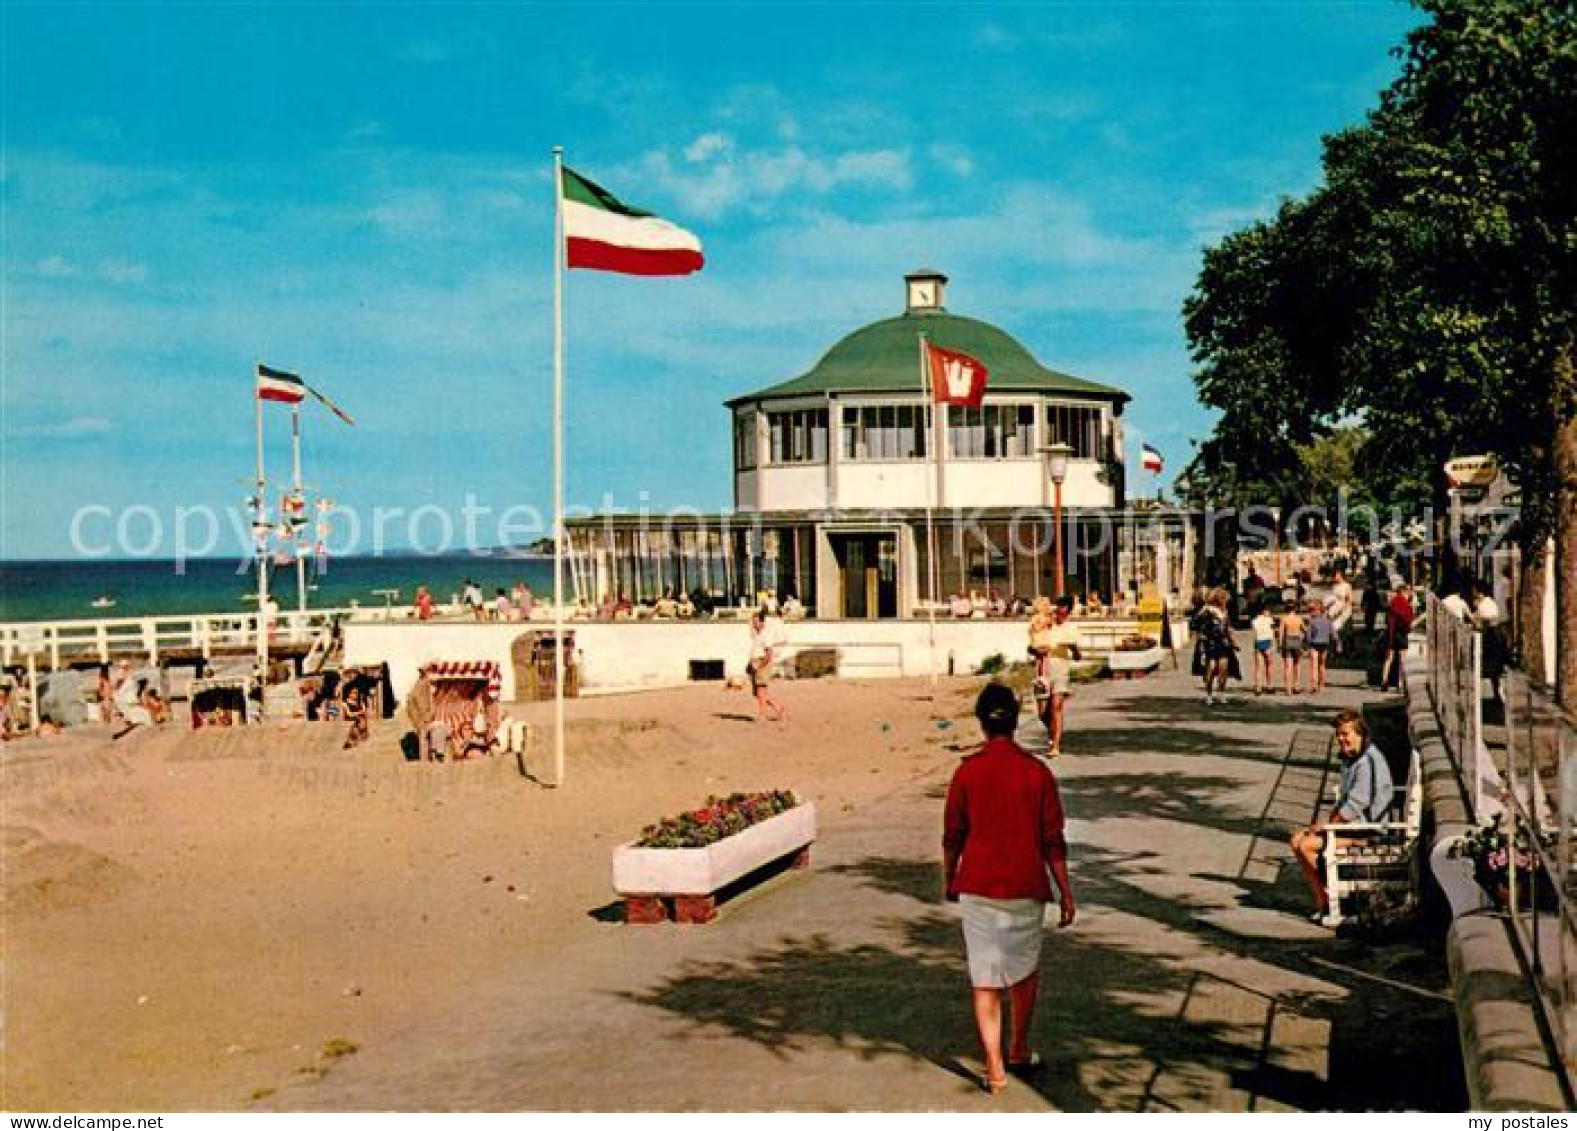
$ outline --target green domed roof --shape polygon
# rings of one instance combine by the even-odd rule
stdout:
[[[865,326],[838,341],[810,371],[798,377],[727,401],[728,407],[761,400],[825,393],[915,392],[919,383],[918,336],[922,331],[933,345],[964,352],[984,363],[988,371],[988,392],[1023,391],[1081,394],[1087,397],[1124,402],[1131,398],[1122,390],[1043,367],[1021,344],[1003,330],[978,320],[940,312],[908,313]]]

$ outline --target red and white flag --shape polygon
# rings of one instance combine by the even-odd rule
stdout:
[[[650,276],[683,275],[700,270],[705,262],[698,236],[660,217],[626,203],[583,176],[563,166],[560,187],[568,267]]]
[[[933,345],[927,342],[925,346],[931,380],[933,397],[937,403],[973,407],[978,407],[982,404],[986,389],[988,373],[987,367],[977,359],[967,354]]]
[[[272,400],[295,405],[304,399],[307,389],[301,378],[297,375],[259,363],[256,368],[257,397],[262,400]]]
[[[1141,465],[1144,470],[1159,475],[1163,469],[1164,463],[1162,455],[1159,450],[1147,443],[1142,443]]]

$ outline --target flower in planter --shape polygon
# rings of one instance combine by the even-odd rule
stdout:
[[[698,848],[707,846],[795,807],[799,800],[789,791],[771,791],[751,794],[735,793],[725,798],[709,796],[701,807],[646,827],[636,842],[636,848]]]
[[[1503,812],[1498,814],[1488,823],[1477,827],[1461,838],[1449,851],[1449,856],[1471,860],[1474,867],[1475,879],[1489,892],[1498,896],[1499,890],[1509,887],[1511,870],[1516,869],[1519,887],[1530,887],[1543,878],[1543,872],[1535,846],[1535,833],[1526,821],[1518,819],[1513,828],[1507,829]],[[1538,835],[1538,843],[1548,850],[1555,845],[1555,834],[1545,830]]]
[[[1121,652],[1140,652],[1147,651],[1157,646],[1157,641],[1153,638],[1144,635],[1136,634],[1121,639],[1115,646],[1115,650]]]

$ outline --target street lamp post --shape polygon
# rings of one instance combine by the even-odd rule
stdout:
[[[1073,450],[1069,445],[1059,442],[1042,447],[1042,454],[1053,489],[1054,519],[1054,557],[1055,599],[1064,597],[1065,584],[1062,536],[1062,487],[1067,471],[1068,459]]]

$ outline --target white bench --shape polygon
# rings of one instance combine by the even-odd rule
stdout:
[[[1379,891],[1413,891],[1414,879],[1414,857],[1420,834],[1422,810],[1422,786],[1419,755],[1416,750],[1411,753],[1406,783],[1398,789],[1393,811],[1400,807],[1399,818],[1383,822],[1357,822],[1327,825],[1324,831],[1323,857],[1329,905],[1328,925],[1334,927],[1352,916],[1345,914],[1344,901],[1355,894]]]

